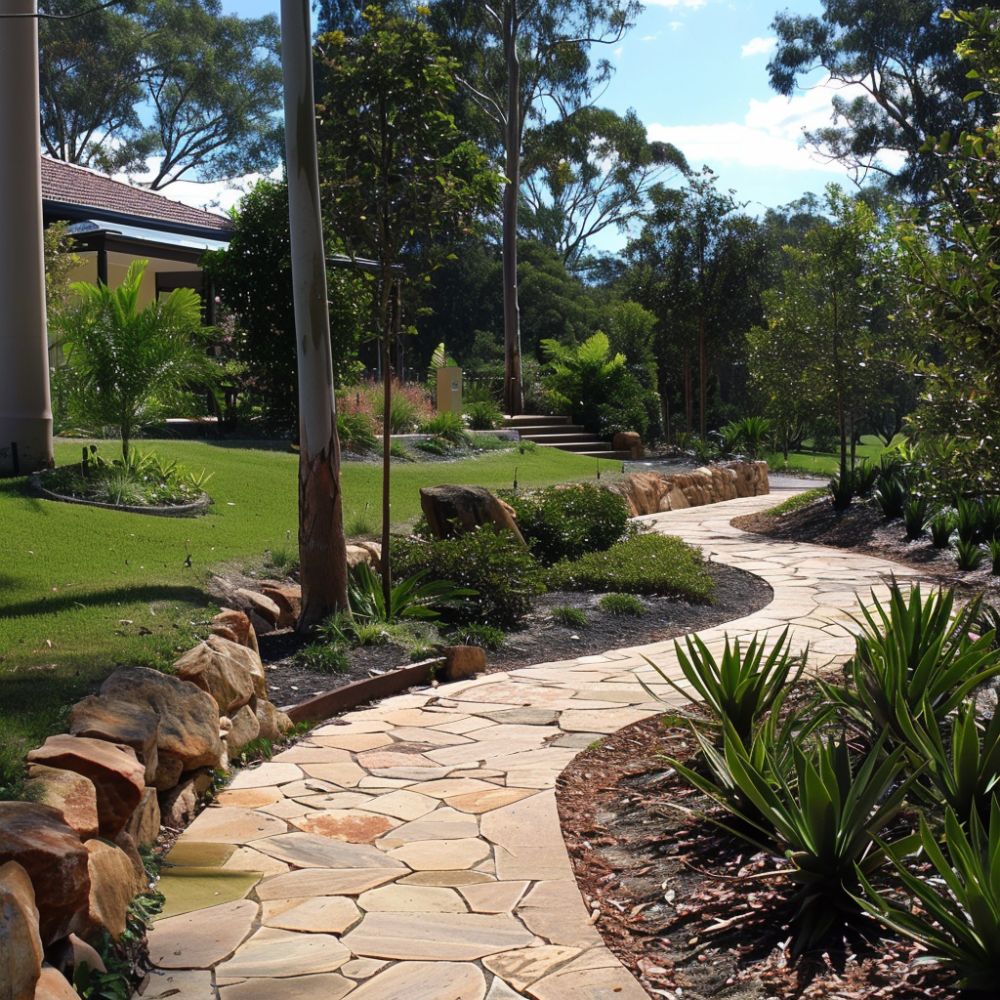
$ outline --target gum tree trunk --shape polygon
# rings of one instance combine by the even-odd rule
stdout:
[[[337,434],[324,245],[321,220],[315,120],[309,0],[281,0],[281,12],[286,148],[293,289],[298,365],[300,461],[299,466],[299,543],[302,607],[298,628],[305,632],[335,610],[347,609],[347,567],[340,478],[340,448]]]
[[[0,475],[23,474],[52,466],[53,458],[42,227],[37,19],[35,0],[0,0],[0,13],[30,15],[0,19],[0,232],[0,374]]]

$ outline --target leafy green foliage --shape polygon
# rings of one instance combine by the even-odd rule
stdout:
[[[350,668],[349,660],[345,649],[341,646],[336,644],[323,642],[310,644],[303,647],[294,654],[293,661],[296,665],[321,674],[346,674]]]
[[[711,603],[714,590],[714,581],[706,569],[700,552],[677,538],[652,533],[633,537],[615,544],[605,551],[587,553],[576,560],[559,562],[548,571],[549,588],[598,591],[622,591],[640,594],[677,595],[696,602]]]
[[[342,449],[357,454],[364,454],[372,452],[376,449],[378,443],[372,422],[366,414],[359,412],[348,413],[338,412],[337,417],[337,430]]]
[[[980,508],[975,502],[964,497],[959,497],[956,501],[956,530],[960,542],[970,544],[978,539],[980,531]]]
[[[488,650],[500,650],[506,641],[506,636],[503,630],[492,626],[473,623],[469,623],[459,627],[451,632],[448,639],[453,643],[465,645],[476,645]]]
[[[956,525],[956,518],[953,511],[941,511],[931,518],[930,525],[932,544],[935,548],[942,549],[948,548]]]
[[[551,609],[551,616],[554,621],[561,625],[571,628],[582,628],[587,626],[589,621],[585,612],[581,609],[570,606],[558,606]]]
[[[554,487],[532,493],[505,493],[504,498],[514,509],[519,527],[534,556],[547,567],[563,559],[574,559],[588,552],[605,550],[626,535],[629,519],[629,509],[622,495],[594,484],[578,484],[564,487]]]
[[[862,728],[874,736],[888,732],[893,740],[905,742],[912,720],[918,713],[930,711],[940,724],[978,685],[1000,673],[1000,653],[992,649],[992,635],[971,639],[969,635],[977,610],[974,604],[954,613],[954,595],[951,591],[923,593],[919,584],[912,587],[907,598],[898,584],[892,584],[887,605],[874,598],[873,608],[862,608],[861,631],[855,638],[855,653],[844,669],[850,685],[833,685],[820,681],[820,687],[829,702],[843,709]]]
[[[471,442],[471,438],[460,415],[449,411],[440,411],[420,426],[421,433],[431,434],[453,446],[468,446]]]
[[[533,598],[545,590],[542,569],[511,533],[484,527],[452,538],[421,542],[414,539],[393,538],[392,554],[397,574],[408,578],[424,571],[431,580],[449,580],[458,586],[474,590],[475,594],[444,610],[443,620],[460,626],[471,623],[503,627],[515,626],[531,608]]]
[[[931,518],[932,512],[929,500],[923,497],[911,497],[904,503],[903,516],[907,540],[915,540],[922,536]]]
[[[855,494],[854,485],[850,470],[845,474],[831,478],[829,485],[829,490],[833,503],[834,509],[841,512],[848,508]]]
[[[761,456],[766,449],[773,430],[772,422],[766,418],[758,416],[747,416],[727,424],[720,429],[727,452],[743,452],[748,458],[755,460]]]
[[[684,646],[677,640],[674,645],[679,666],[688,686],[681,686],[651,660],[644,657],[670,687],[692,703],[703,704],[710,710],[720,731],[729,727],[744,746],[749,746],[758,723],[768,714],[778,714],[790,688],[797,683],[805,667],[808,649],[800,656],[791,656],[786,627],[765,657],[766,642],[756,633],[745,649],[738,638],[731,643],[727,634],[721,658],[717,659],[698,635],[686,636]]]
[[[773,507],[767,509],[764,513],[770,517],[779,517],[803,508],[829,495],[829,488],[816,487],[791,497]]]
[[[621,593],[611,593],[603,595],[597,603],[603,612],[616,616],[628,616],[637,617],[645,614],[647,609],[643,601],[634,595]]]
[[[977,570],[981,565],[985,556],[984,551],[976,541],[965,541],[960,539],[955,546],[955,556],[958,569],[962,571],[969,572]]]
[[[899,475],[882,473],[879,477],[873,496],[876,502],[887,520],[897,519],[903,515],[907,494],[906,487],[903,480]]]
[[[189,289],[179,289],[140,308],[140,291],[148,261],[133,260],[120,286],[113,289],[101,284],[75,282],[71,288],[79,303],[60,316],[58,339],[68,366],[60,372],[60,383],[66,391],[70,412],[81,424],[97,427],[112,426],[121,438],[123,457],[127,459],[130,442],[142,425],[160,415],[157,408],[164,399],[195,384],[210,388],[217,380],[217,370],[204,353],[206,332],[201,325],[201,306],[198,294]]]
[[[880,470],[879,466],[874,462],[866,459],[856,465],[851,474],[854,491],[860,497],[865,497],[872,493],[877,482]]]
[[[361,562],[352,570],[348,588],[351,610],[355,618],[367,623],[392,624],[407,619],[437,619],[445,607],[453,607],[463,600],[476,596],[476,591],[441,578],[427,579],[428,574],[426,570],[408,574],[393,582],[387,603],[384,595],[381,577],[367,562]]]
[[[421,414],[415,401],[405,394],[394,391],[391,396],[388,421],[390,434],[407,434],[412,432],[419,426]],[[384,398],[380,393],[375,402],[375,411],[381,419],[385,423]]]
[[[464,411],[469,423],[469,427],[473,430],[492,430],[503,426],[503,415],[499,407],[491,399],[469,401],[465,403]]]
[[[899,859],[892,859],[899,879],[919,907],[903,907],[873,887],[863,871],[858,876],[865,895],[857,901],[863,909],[886,926],[925,947],[928,959],[956,972],[963,986],[993,994],[1000,971],[1000,803],[993,799],[987,828],[975,812],[970,816],[967,832],[952,809],[946,809],[944,847],[940,846],[931,825],[923,815],[919,821],[919,845],[936,874],[932,880],[915,876]]]
[[[995,576],[1000,576],[1000,539],[994,539],[989,540],[988,546],[991,562],[991,574]]]

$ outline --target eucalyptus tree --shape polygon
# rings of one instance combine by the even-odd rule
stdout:
[[[523,410],[517,258],[518,215],[522,183],[522,161],[526,126],[569,115],[589,101],[596,87],[607,81],[613,71],[607,58],[591,63],[592,47],[617,44],[642,10],[638,0],[440,0],[431,10],[437,27],[452,47],[461,67],[459,78],[472,104],[469,121],[477,116],[502,160],[506,181],[501,202],[505,365],[504,402],[507,413],[516,414]]]

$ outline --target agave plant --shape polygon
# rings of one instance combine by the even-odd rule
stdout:
[[[842,475],[832,477],[829,483],[829,489],[833,502],[834,509],[838,511],[846,510],[849,506],[854,495],[854,484],[852,475],[848,470]]]
[[[989,541],[988,546],[991,564],[991,574],[994,576],[1000,576],[1000,538],[994,538]]]
[[[942,511],[933,516],[930,522],[932,545],[936,548],[943,549],[949,547],[952,534],[955,530],[956,522],[955,514],[950,511]]]
[[[979,513],[979,540],[988,543],[995,540],[1000,539],[1000,497],[989,497],[982,500]]]
[[[703,704],[710,709],[719,728],[728,723],[745,746],[751,742],[756,723],[767,713],[777,713],[790,689],[799,679],[806,665],[808,648],[799,656],[790,653],[787,627],[765,657],[765,642],[756,633],[745,650],[738,639],[731,643],[727,635],[721,659],[717,659],[697,635],[686,637],[684,646],[674,641],[679,666],[690,688],[682,687],[652,661],[644,657],[670,687],[695,704]]]
[[[930,502],[924,497],[912,497],[904,502],[903,514],[907,540],[915,540],[921,536],[927,526],[931,516]]]
[[[880,467],[867,459],[857,465],[852,473],[852,480],[855,493],[859,496],[866,496],[872,492],[880,474]]]
[[[979,505],[974,502],[963,497],[959,497],[956,501],[956,529],[960,541],[967,544],[973,543],[978,537],[980,528],[981,514]]]
[[[979,568],[986,554],[976,541],[967,541],[960,539],[955,546],[955,556],[958,569],[964,572],[971,572]]]
[[[832,704],[841,705],[862,729],[876,735],[888,732],[893,739],[905,741],[909,722],[927,705],[939,724],[962,703],[975,687],[1000,673],[1000,652],[992,648],[993,632],[974,639],[970,637],[971,625],[978,613],[978,601],[955,613],[954,594],[951,590],[932,592],[925,596],[918,584],[910,589],[908,599],[894,582],[886,605],[873,596],[873,609],[862,608],[855,652],[845,668],[849,683],[840,686],[818,681],[822,693]]]
[[[865,894],[856,901],[863,910],[890,929],[920,944],[928,954],[921,960],[935,962],[958,973],[961,986],[995,995],[1000,973],[1000,803],[993,801],[987,828],[974,812],[965,831],[952,808],[945,811],[945,845],[941,848],[927,820],[921,815],[918,834],[921,849],[936,871],[933,881],[915,876],[894,856],[891,860],[905,889],[919,904],[919,908],[902,908],[873,888],[866,873],[859,869],[858,880]]]
[[[354,616],[363,622],[394,623],[404,619],[429,619],[439,617],[440,608],[453,604],[465,597],[477,595],[475,590],[460,587],[450,581],[437,580],[425,582],[428,571],[422,571],[396,582],[392,587],[387,605],[384,597],[381,579],[367,563],[361,563],[353,569],[349,587],[349,602]]]
[[[874,492],[874,497],[885,518],[889,520],[901,517],[906,499],[906,487],[900,475],[883,473],[878,477],[878,483]]]
[[[794,948],[797,953],[816,944],[837,922],[857,913],[858,871],[868,876],[892,857],[900,857],[917,849],[916,835],[903,836],[890,843],[878,842],[877,835],[888,827],[899,812],[917,772],[904,775],[904,751],[900,747],[886,755],[880,738],[865,757],[855,762],[846,740],[818,741],[807,753],[796,739],[781,747],[747,748],[727,724],[722,754],[716,757],[713,769],[722,769],[729,789],[687,770],[677,770],[726,809],[728,818],[707,817],[764,851],[781,853],[791,864],[781,872],[799,887]],[[750,809],[740,807],[741,798],[750,803]]]
[[[900,719],[906,727],[906,738],[915,760],[926,764],[926,774],[933,797],[955,811],[958,816],[968,818],[974,811],[984,822],[988,822],[997,783],[1000,779],[1000,713],[995,713],[980,733],[974,703],[966,701],[952,718],[949,746],[945,745],[940,726],[931,706],[925,703],[919,714],[912,717],[903,712]]]

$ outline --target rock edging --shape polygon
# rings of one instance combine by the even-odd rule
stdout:
[[[691,472],[669,475],[653,472],[634,472],[608,487],[623,496],[629,504],[630,516],[642,516],[721,502],[736,499],[769,494],[768,464],[763,461],[736,461],[720,465],[703,466]]]

